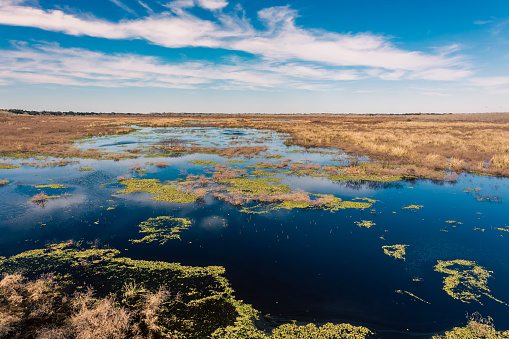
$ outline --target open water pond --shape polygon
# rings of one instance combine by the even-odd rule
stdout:
[[[395,178],[368,178],[364,180],[341,180],[341,166],[369,160],[325,149],[309,150],[284,144],[288,136],[269,131],[241,129],[222,129],[204,126],[189,128],[139,128],[132,134],[81,140],[75,147],[113,154],[112,160],[39,158],[24,160],[2,159],[0,179],[9,181],[0,186],[0,256],[7,256],[69,239],[105,244],[121,250],[123,255],[134,259],[159,260],[199,266],[222,265],[237,297],[260,311],[266,323],[287,321],[348,323],[364,325],[383,337],[428,337],[433,333],[466,324],[466,315],[477,311],[493,318],[497,330],[509,330],[509,183],[509,179],[463,174],[452,182]],[[42,191],[48,198],[41,202],[29,201]]]

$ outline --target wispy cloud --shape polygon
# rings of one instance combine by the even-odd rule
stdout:
[[[387,37],[370,33],[343,34],[300,27],[295,22],[298,15],[297,11],[287,6],[280,6],[263,9],[258,12],[258,18],[266,27],[262,30],[255,29],[239,8],[228,13],[223,11],[229,3],[224,0],[175,0],[167,4],[168,11],[157,14],[152,13],[142,18],[115,22],[95,18],[89,15],[83,16],[58,10],[47,10],[25,5],[19,0],[0,0],[0,24],[33,27],[77,36],[84,35],[109,39],[142,39],[154,44],[171,48],[182,47],[208,47],[247,52],[270,61],[286,62],[299,61],[339,67],[366,67],[394,71],[390,73],[381,73],[386,78],[400,78],[414,72],[421,74],[435,70],[449,70],[454,73],[453,79],[459,79],[462,69],[468,66],[461,57],[442,53],[432,54],[419,51],[408,51],[395,47]],[[216,20],[205,20],[190,13],[187,9],[197,5],[212,12]],[[121,6],[119,0],[110,0]]]
[[[40,83],[80,86],[131,87],[199,88],[205,85],[209,88],[244,88],[257,89],[280,88],[293,88],[322,89],[342,80],[354,80],[360,78],[362,75],[350,70],[329,71],[315,66],[306,66],[298,64],[283,64],[264,61],[255,61],[233,60],[227,64],[216,65],[206,61],[195,61],[175,63],[168,63],[159,58],[132,54],[117,54],[113,55],[76,48],[63,48],[55,44],[41,44],[32,46],[20,42],[13,50],[0,50],[0,78],[4,80],[4,85],[15,82]]]
[[[108,0],[110,1],[117,6],[125,11],[130,13],[132,14],[136,14],[136,12],[126,5],[119,0]]]

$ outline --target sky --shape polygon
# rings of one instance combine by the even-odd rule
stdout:
[[[43,110],[113,112],[334,113],[494,112],[509,111],[509,0],[385,0],[287,0],[231,0],[76,0],[58,1],[36,0],[0,0],[0,108]]]

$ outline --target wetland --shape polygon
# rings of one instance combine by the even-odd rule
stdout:
[[[0,270],[4,275],[0,285],[1,338],[26,329],[23,337],[71,337],[86,327],[83,319],[103,308],[120,320],[110,336],[197,338],[476,338],[483,333],[502,338],[509,337],[509,212],[509,169],[503,136],[508,122],[416,117],[317,117],[193,115],[174,117],[107,116],[101,117],[5,117],[0,123],[3,132],[0,165]],[[56,308],[57,312],[25,312],[27,300]],[[443,131],[443,138],[425,138],[423,132],[432,125],[435,136]],[[35,286],[45,286],[43,297],[34,297]],[[493,137],[493,144],[474,144],[488,135]],[[76,306],[69,301],[71,295],[84,302]],[[335,131],[327,121],[341,125]],[[69,314],[69,321],[54,314]],[[53,134],[57,136],[49,143],[45,137]],[[42,127],[34,133],[36,122]]]

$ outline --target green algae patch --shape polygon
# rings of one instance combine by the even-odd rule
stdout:
[[[351,181],[355,180],[366,181],[389,182],[398,181],[403,179],[403,176],[380,175],[374,174],[348,174],[343,173],[335,175],[329,175],[329,179],[333,181]]]
[[[59,184],[50,184],[46,185],[34,185],[34,187],[39,188],[46,188],[59,189],[63,189],[67,188],[66,186]]]
[[[382,246],[384,253],[385,254],[389,256],[393,257],[396,259],[401,259],[405,260],[406,248],[410,245],[395,244],[397,245],[394,245]]]
[[[220,182],[231,186],[227,188],[227,192],[240,194],[248,196],[265,196],[270,195],[283,194],[291,192],[290,187],[286,185],[274,184],[274,182],[279,182],[284,179],[278,178],[260,178],[252,179],[239,178],[235,179],[231,179],[221,180]]]
[[[151,218],[143,222],[139,225],[140,229],[140,233],[146,233],[147,235],[141,239],[129,240],[133,243],[148,243],[157,242],[161,245],[165,244],[168,240],[175,239],[181,240],[179,233],[183,230],[188,229],[191,224],[191,220],[184,218],[176,218],[168,216],[160,216],[155,218]]]
[[[408,205],[410,206],[402,207],[402,209],[408,209],[417,210],[424,207],[423,205]]]
[[[160,290],[160,286],[171,293],[171,297],[161,301],[157,311],[157,324],[162,334],[155,337],[190,338],[194,339],[211,337],[213,333],[229,327],[238,333],[248,333],[255,330],[252,321],[257,312],[250,306],[235,299],[233,295],[234,291],[223,276],[225,269],[219,266],[197,267],[184,266],[177,263],[137,260],[119,256],[120,252],[113,249],[83,248],[79,244],[65,243],[25,252],[9,258],[0,258],[0,273],[27,272],[28,278],[35,278],[54,271],[54,278],[64,292],[71,296],[74,292],[86,292],[89,286],[95,290],[94,297],[103,298],[112,295],[121,307],[128,309],[135,315],[141,311],[138,304],[143,304],[146,295],[136,292],[145,290],[154,293]],[[62,314],[56,314],[53,318],[45,319],[44,327],[62,326]],[[128,285],[141,284],[143,288],[131,289],[130,295],[125,292]],[[41,329],[42,323],[30,324],[35,327],[34,332]],[[146,333],[140,337],[151,337]]]
[[[128,187],[117,192],[117,194],[125,194],[141,192],[155,194],[157,195],[151,198],[153,200],[180,203],[187,203],[196,201],[197,197],[193,194],[179,191],[179,190],[170,184],[166,185],[160,183],[159,179],[132,179],[128,180],[124,180],[120,183]]]
[[[444,261],[438,260],[438,264],[434,268],[435,271],[448,275],[443,280],[444,284],[443,288],[445,292],[455,299],[459,300],[466,303],[477,302],[482,305],[480,298],[484,295],[500,303],[507,305],[506,303],[497,299],[491,295],[491,292],[487,285],[487,281],[493,272],[487,270],[475,262],[466,260],[456,259],[458,260]]]
[[[218,162],[216,161],[211,161],[199,160],[196,160],[192,161],[187,161],[192,164],[203,165],[209,165],[218,164]]]
[[[370,228],[375,225],[376,225],[373,221],[363,220],[359,221],[356,221],[355,224],[360,227],[364,227],[369,229]]]

